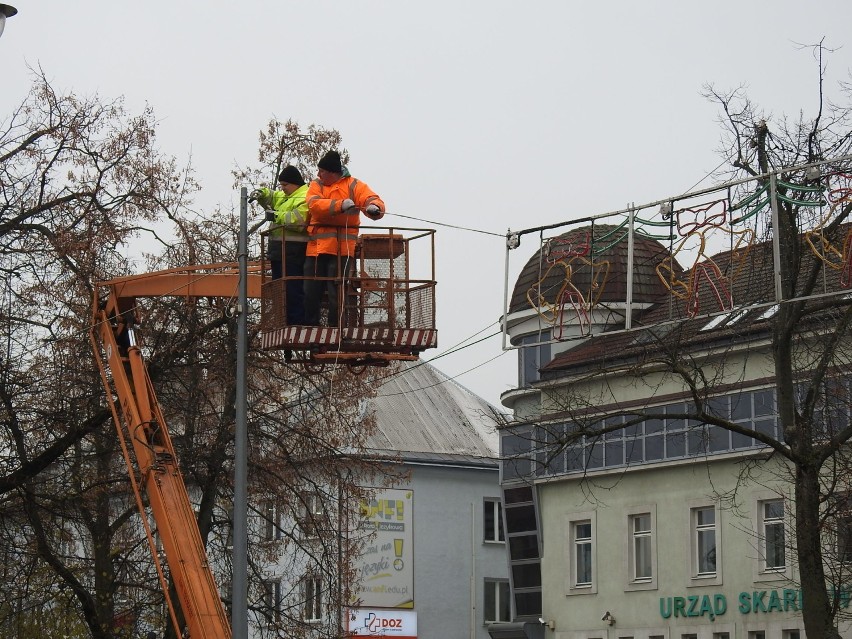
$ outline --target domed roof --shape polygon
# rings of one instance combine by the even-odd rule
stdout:
[[[509,314],[531,309],[529,293],[536,290],[549,303],[554,304],[556,296],[564,289],[566,275],[570,273],[570,282],[587,300],[596,298],[599,303],[625,303],[627,286],[628,230],[626,226],[596,224],[572,229],[561,235],[547,241],[529,260],[518,276],[511,298]],[[655,268],[669,255],[669,250],[657,240],[637,232],[634,236],[633,303],[651,303],[668,293]],[[681,267],[675,262],[674,267],[681,273]]]

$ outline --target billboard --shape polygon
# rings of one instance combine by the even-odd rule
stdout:
[[[357,582],[354,598],[361,606],[373,608],[413,608],[413,491],[405,489],[378,489],[373,499],[361,504],[361,520],[359,525],[362,530],[372,532],[370,539],[362,549],[356,564]]]

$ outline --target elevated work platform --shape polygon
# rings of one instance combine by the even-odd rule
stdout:
[[[261,348],[269,350],[285,350],[292,362],[337,362],[354,364],[380,364],[392,360],[414,360],[422,350],[437,347],[437,331],[435,325],[435,263],[434,230],[371,227],[358,237],[354,256],[348,263],[339,259],[337,271],[344,274],[336,279],[340,316],[329,321],[327,298],[323,301],[320,326],[288,325],[287,318],[288,303],[293,303],[293,287],[303,287],[307,277],[286,272],[286,264],[282,278],[272,280],[267,262],[262,264]],[[315,278],[326,282],[333,278]],[[287,252],[286,237],[283,249]]]

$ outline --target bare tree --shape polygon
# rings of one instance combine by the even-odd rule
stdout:
[[[36,72],[30,94],[3,123],[0,139],[0,264],[4,278],[0,329],[3,339],[0,391],[2,398],[2,467],[0,471],[4,546],[21,549],[20,556],[8,559],[19,567],[0,591],[19,595],[8,610],[13,614],[23,606],[39,611],[31,624],[34,632],[60,622],[68,627],[84,624],[93,638],[112,636],[126,611],[116,604],[125,577],[136,583],[132,558],[137,544],[120,542],[130,513],[120,497],[124,491],[115,481],[115,440],[109,437],[109,418],[92,367],[80,364],[87,361],[85,345],[93,281],[128,272],[124,248],[162,213],[161,203],[177,200],[186,192],[186,175],[156,149],[153,111],[128,116],[120,102],[56,93],[42,72]],[[37,582],[19,577],[51,574],[52,588],[31,588]],[[125,548],[130,552],[115,556],[116,548]],[[27,544],[9,543],[24,538]]]
[[[812,185],[819,182],[818,174],[800,171],[779,173],[781,197],[777,198],[777,227],[770,229],[777,237],[783,259],[779,261],[782,303],[771,322],[771,339],[777,407],[784,440],[769,443],[794,466],[796,547],[803,598],[803,616],[807,635],[814,637],[837,636],[836,618],[842,606],[839,595],[843,582],[833,582],[826,576],[823,549],[828,547],[823,503],[838,493],[836,467],[852,434],[852,424],[826,423],[831,412],[833,380],[842,379],[852,370],[848,345],[852,307],[840,299],[815,302],[807,299],[819,292],[828,263],[814,257],[802,235],[819,224],[818,208],[794,196],[785,198],[784,184]],[[852,150],[852,107],[847,103],[839,105],[828,102],[824,95],[824,46],[822,42],[812,48],[818,64],[818,96],[815,115],[807,119],[802,113],[793,123],[784,118],[777,120],[755,108],[739,91],[726,96],[708,89],[723,109],[731,133],[725,155],[733,168],[749,176],[767,175],[772,170],[846,157]],[[847,228],[852,204],[840,201],[824,231],[825,236],[839,242],[842,230]],[[821,171],[846,171],[845,161],[836,167],[821,165]],[[845,405],[849,398],[838,396],[836,401]],[[842,87],[848,98],[848,86]]]
[[[258,165],[237,167],[232,171],[235,181],[235,186],[249,185],[274,187],[277,183],[277,178],[284,166],[291,164],[299,169],[307,181],[315,171],[317,162],[328,149],[338,149],[345,164],[349,158],[348,152],[342,146],[342,137],[338,131],[313,124],[304,127],[291,119],[284,122],[272,117],[265,130],[260,131],[259,136]]]
[[[0,451],[0,532],[5,558],[0,591],[0,628],[11,636],[135,637],[145,630],[164,628],[163,598],[129,488],[128,477],[87,340],[94,282],[132,273],[129,253],[137,254],[142,237],[149,251],[145,270],[235,260],[237,223],[232,210],[201,217],[189,210],[197,187],[191,172],[157,150],[155,114],[128,115],[119,101],[57,93],[41,72],[36,72],[30,94],[2,125],[0,144],[0,266],[5,280],[0,304],[2,429]],[[359,408],[370,392],[370,376],[358,378],[333,369],[312,377],[290,367],[277,354],[252,351],[250,360],[252,500],[258,504],[265,495],[302,517],[306,487],[319,487],[333,516],[324,526],[321,546],[293,534],[325,573],[326,603],[339,609],[347,598],[348,563],[354,542],[350,505],[364,492],[359,486],[371,467],[359,459],[359,448],[370,428]],[[182,468],[198,510],[199,527],[226,585],[233,454],[235,323],[232,300],[163,298],[144,302],[142,330],[148,367],[172,429]],[[322,146],[339,146],[339,134],[308,128],[317,146],[311,147],[295,123],[273,123],[261,142],[272,162],[314,163]],[[272,546],[264,542],[252,545],[255,594],[261,592]],[[300,606],[276,620],[279,627],[306,628]],[[278,127],[284,127],[302,146],[287,144],[273,152]],[[175,241],[167,241],[157,234],[166,220],[175,225]],[[339,632],[339,622],[329,624],[327,637]]]

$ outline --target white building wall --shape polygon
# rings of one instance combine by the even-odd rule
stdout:
[[[413,466],[410,487],[414,492],[414,594],[419,639],[488,639],[488,633],[483,621],[483,604],[484,582],[486,578],[508,579],[508,573],[505,543],[484,542],[483,506],[485,498],[500,498],[497,468],[490,470],[451,468],[432,466]]]
[[[792,553],[787,549],[787,569],[776,573],[765,571],[761,558],[757,505],[763,500],[786,496],[787,540],[791,539],[789,524],[789,482],[784,468],[771,462],[745,479],[741,460],[731,458],[709,462],[703,460],[646,468],[541,484],[539,488],[543,545],[543,617],[554,621],[553,639],[649,639],[660,636],[669,639],[795,639],[804,635],[800,614],[793,604],[798,589],[795,566],[790,566]],[[689,515],[692,507],[716,505],[717,575],[696,579],[693,568],[693,530]],[[650,583],[633,583],[630,567],[630,514],[653,513],[653,578]],[[576,519],[593,521],[593,584],[589,587],[572,587],[574,544],[569,530]],[[674,598],[683,598],[683,614],[674,611]],[[612,625],[602,620],[606,612],[616,619]],[[756,595],[760,601],[765,605],[752,605]]]

